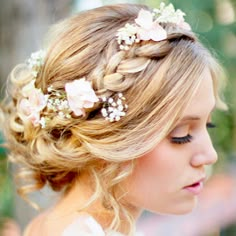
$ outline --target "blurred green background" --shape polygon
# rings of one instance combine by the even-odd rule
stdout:
[[[228,79],[228,84],[225,94],[225,99],[229,106],[228,112],[216,112],[213,117],[213,122],[217,124],[217,129],[211,131],[212,138],[219,155],[219,160],[213,171],[216,173],[228,172],[235,164],[235,160],[236,134],[235,130],[236,114],[236,97],[234,91],[236,87],[236,4],[236,0],[207,0],[203,1],[195,0],[172,0],[174,6],[186,12],[186,20],[192,27],[193,31],[197,33],[204,44],[214,52],[225,68]],[[161,1],[153,0],[136,0],[124,1],[92,0],[94,1],[80,0],[75,1],[69,0],[24,0],[20,1],[16,0],[0,0],[1,5],[0,12],[0,68],[1,98],[5,89],[5,81],[8,74],[14,65],[26,59],[31,52],[39,49],[42,45],[43,41],[43,37],[51,24],[69,15],[79,11],[99,6],[103,4],[122,3],[139,3],[146,4],[152,7],[158,7]],[[35,214],[26,206],[21,207],[24,203],[16,197],[8,164],[6,158],[6,152],[2,147],[0,150],[0,219],[4,217],[14,217],[23,228],[28,220]],[[235,226],[231,223],[227,228],[221,229],[220,235],[232,236],[236,234]],[[0,142],[3,143],[3,137],[0,135]],[[22,209],[24,209],[24,217],[22,217]],[[18,212],[17,208],[21,208],[21,213]],[[164,2],[169,3],[169,1]]]

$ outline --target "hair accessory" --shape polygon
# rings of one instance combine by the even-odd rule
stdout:
[[[85,116],[85,108],[92,108],[96,102],[100,101],[99,100],[89,82],[84,79],[86,78],[82,78],[65,84],[65,90],[57,90],[50,86],[47,94],[43,94],[40,89],[35,88],[35,79],[25,86],[22,90],[22,94],[24,98],[21,100],[18,108],[19,114],[22,119],[27,119],[31,121],[35,127],[40,125],[44,128],[47,124],[54,116],[58,116],[63,119],[69,119],[73,116],[77,117],[81,116]]]
[[[129,47],[135,43],[139,43],[141,40],[144,41],[152,40],[157,42],[167,39],[167,33],[165,29],[159,23],[172,23],[186,30],[191,30],[190,24],[186,23],[184,19],[185,13],[180,10],[175,10],[173,4],[166,5],[162,2],[159,9],[153,9],[153,13],[146,10],[140,10],[138,16],[135,20],[135,24],[130,24],[128,23],[123,27],[119,29],[117,35],[117,39],[119,46],[121,50],[129,50]]]
[[[31,71],[32,75],[36,78],[38,74],[39,71],[44,63],[44,61],[46,53],[44,50],[39,50],[39,51],[32,53],[30,58],[27,61],[28,66]]]
[[[92,87],[90,82],[85,79],[84,77],[65,84],[64,89],[56,89],[52,86],[48,87],[46,95],[42,91],[42,90],[35,87],[35,83],[38,73],[44,62],[45,52],[41,50],[35,53],[32,53],[31,58],[27,61],[28,65],[32,72],[34,79],[32,80],[22,88],[21,93],[23,98],[20,101],[17,108],[19,116],[23,120],[28,119],[35,127],[40,126],[44,129],[50,121],[51,121],[55,115],[63,119],[69,119],[73,117],[86,116],[86,109],[94,107],[94,104],[98,102],[103,103],[103,107],[101,111],[103,117],[112,122],[115,121],[119,121],[122,116],[125,116],[128,106],[123,103],[125,99],[121,93],[115,94],[114,97],[118,96],[117,101],[111,97],[107,98],[99,99]]]
[[[119,93],[117,94],[118,98],[116,99],[103,97],[105,98],[102,99],[104,103],[103,107],[101,111],[102,114],[105,119],[111,121],[109,122],[119,121],[121,118],[122,117],[126,115],[126,112],[128,108],[128,105],[123,102],[126,100],[122,93]]]

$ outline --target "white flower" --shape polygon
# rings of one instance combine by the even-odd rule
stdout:
[[[135,21],[139,26],[137,29],[137,34],[139,39],[142,40],[146,41],[148,40],[159,41],[163,40],[167,38],[167,33],[159,24],[157,20],[153,21],[153,16],[151,12],[144,10],[140,10],[138,17],[138,18],[135,19]]]
[[[154,9],[154,12],[157,18],[155,19],[160,23],[172,23],[178,25],[178,26],[187,30],[191,30],[191,28],[189,24],[185,22],[184,16],[186,15],[184,12],[179,9],[175,10],[175,9],[172,3],[166,6],[165,3],[162,2],[159,9]]]
[[[39,71],[44,63],[44,61],[46,53],[44,50],[39,50],[39,51],[32,53],[30,58],[29,58],[27,62],[28,64],[28,66],[31,70],[32,75],[36,78],[38,74]]]
[[[130,45],[131,45],[136,42],[137,42],[137,35],[136,37],[137,31],[137,26],[127,23],[124,27],[118,30],[117,36],[117,40],[120,45],[120,49],[124,50],[128,50]]]
[[[132,24],[128,23],[123,27],[119,29],[117,35],[117,39],[119,46],[121,50],[128,50],[130,46],[135,43],[139,43],[141,40],[146,41],[150,40],[157,41],[165,40],[167,37],[167,33],[163,27],[158,23],[172,23],[186,30],[191,30],[190,24],[186,23],[184,19],[185,13],[180,10],[175,10],[174,5],[170,4],[166,6],[165,3],[161,3],[159,9],[155,9],[151,12],[141,9],[135,21],[136,24]]]
[[[25,98],[24,98],[20,101],[18,109],[20,117],[23,119],[27,119],[31,121],[34,126],[38,126],[40,123],[40,113],[46,106],[48,97],[43,94],[40,89],[36,89],[34,86],[34,81],[32,81],[22,89],[22,94],[23,94]]]
[[[118,93],[117,95],[118,97],[117,99],[109,98],[105,99],[105,101],[107,101],[104,105],[104,106],[101,110],[102,116],[107,120],[111,122],[118,121],[124,116],[126,115],[126,111],[128,107],[127,104],[125,104],[122,102],[126,100],[125,99],[122,93]]]
[[[85,108],[92,108],[94,105],[94,103],[99,101],[90,83],[83,78],[82,79],[76,80],[72,82],[70,82],[65,85],[65,89],[67,96],[68,103],[70,108],[74,113],[77,116],[85,115]]]
[[[21,92],[24,97],[29,97],[29,95],[33,92],[31,91],[35,89],[35,79],[33,79],[33,80],[28,83],[28,84],[23,87]]]

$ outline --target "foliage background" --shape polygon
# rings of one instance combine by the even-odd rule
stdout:
[[[226,88],[225,99],[229,105],[229,109],[226,113],[216,112],[213,118],[213,122],[217,124],[217,129],[213,130],[211,134],[216,148],[219,154],[220,160],[213,171],[220,172],[227,171],[229,166],[233,166],[235,162],[236,132],[235,133],[236,112],[236,97],[234,91],[236,87],[236,4],[236,0],[208,0],[204,1],[194,0],[171,0],[175,7],[181,9],[187,13],[186,19],[192,27],[194,32],[198,33],[201,40],[208,48],[212,49],[224,66],[228,77],[228,87]],[[131,1],[99,0],[90,1],[82,0],[64,0],[41,0],[37,1],[25,0],[20,1],[14,0],[0,0],[1,5],[0,12],[0,70],[1,96],[5,88],[5,81],[9,72],[14,65],[25,60],[31,52],[37,50],[42,44],[43,36],[47,30],[49,25],[73,13],[87,8],[96,7],[102,4],[120,3],[125,2],[146,4],[152,7],[158,7],[160,1],[156,0],[129,0]],[[0,150],[0,217],[14,217],[23,227],[35,213],[28,206],[16,197],[15,192],[9,172],[9,167],[6,160],[6,152],[2,147]],[[222,230],[222,235],[236,235],[235,227]],[[23,210],[25,216],[22,218],[17,209]],[[0,141],[3,142],[2,135]]]

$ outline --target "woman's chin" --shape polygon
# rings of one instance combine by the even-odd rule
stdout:
[[[194,198],[193,201],[190,201],[184,202],[180,204],[173,204],[170,208],[170,206],[165,208],[164,210],[155,210],[151,212],[156,213],[163,215],[183,215],[191,213],[196,207],[198,202],[198,199],[196,198]]]

